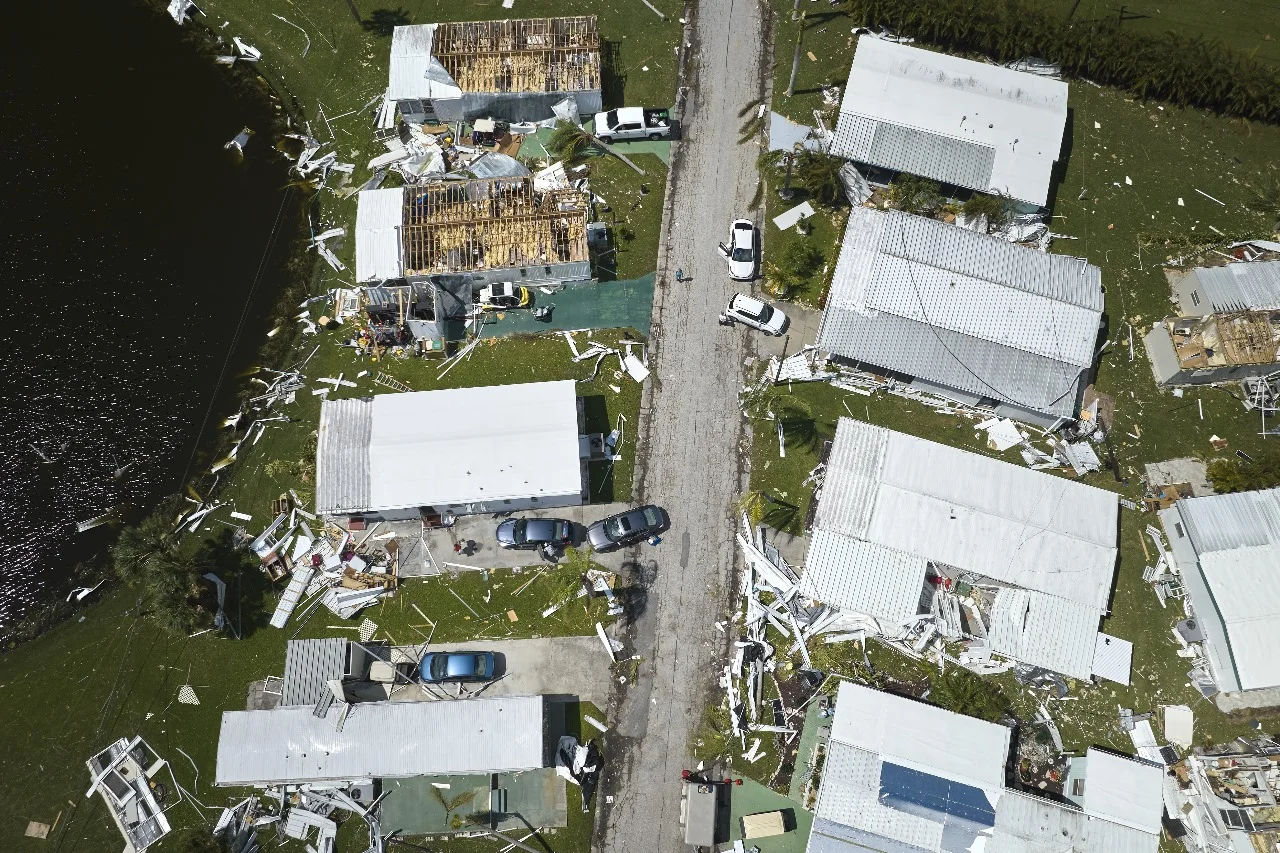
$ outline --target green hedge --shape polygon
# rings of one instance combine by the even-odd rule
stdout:
[[[1157,37],[1122,28],[1115,20],[1072,21],[1042,9],[1034,0],[851,0],[851,15],[873,29],[886,26],[922,42],[955,51],[983,54],[1002,62],[1033,56],[1059,63],[1065,75],[1131,90],[1137,97],[1208,109],[1221,114],[1280,124],[1280,75],[1264,64],[1217,41],[1169,32]]]

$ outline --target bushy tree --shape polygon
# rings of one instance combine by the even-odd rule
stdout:
[[[966,220],[971,221],[985,216],[988,230],[1002,226],[1008,221],[1009,209],[1006,199],[998,196],[981,193],[975,193],[965,201],[962,207]]]
[[[124,529],[111,552],[111,562],[117,576],[125,583],[137,589],[143,598],[146,611],[156,623],[170,631],[186,633],[206,625],[209,613],[200,607],[200,599],[204,591],[204,582],[201,578],[207,564],[203,551],[190,553],[183,550],[173,529],[173,520],[182,501],[175,496],[167,499],[151,514],[135,525]]]
[[[965,670],[953,669],[934,680],[928,699],[935,704],[954,712],[993,722],[997,721],[1009,711],[1010,704],[997,685]]]
[[[786,298],[791,292],[804,286],[820,268],[824,260],[822,252],[810,239],[802,238],[791,241],[776,255],[770,265],[772,273],[771,277],[776,296]]]
[[[909,213],[925,216],[933,214],[943,202],[938,183],[928,179],[900,172],[892,181],[887,192],[889,200],[898,208]]]
[[[1265,489],[1280,486],[1280,451],[1273,450],[1258,454],[1250,461],[1235,457],[1212,460],[1207,467],[1207,477],[1217,493],[1226,493]]]

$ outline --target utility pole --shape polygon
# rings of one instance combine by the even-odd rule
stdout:
[[[805,19],[807,12],[802,11],[800,15],[791,73],[788,86],[785,93],[787,97],[793,96],[796,79],[797,76],[801,52],[803,31],[805,24]]]

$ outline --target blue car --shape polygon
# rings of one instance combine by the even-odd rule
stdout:
[[[486,682],[494,679],[496,671],[495,653],[488,652],[456,651],[448,652],[428,653],[422,659],[419,666],[421,681],[429,683],[460,682]]]

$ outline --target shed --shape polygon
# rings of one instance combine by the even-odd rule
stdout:
[[[1275,639],[1280,629],[1280,495],[1280,488],[1182,499],[1159,513],[1193,613],[1205,635],[1204,646],[1213,677],[1221,691],[1234,692],[1280,686],[1280,658],[1274,653]]]
[[[1055,853],[1068,849],[1082,853],[1154,853],[1158,846],[1161,809],[1161,770],[1153,765],[1107,755],[1098,764],[1100,795],[1121,783],[1133,786],[1118,802],[1079,807],[1005,788],[1011,733],[1009,728],[953,713],[935,706],[847,682],[841,682],[807,850],[811,853],[853,853],[870,849],[898,853],[919,850],[960,853],[981,849],[987,853]],[[1110,761],[1130,761],[1130,765],[1116,767]]]
[[[896,211],[858,208],[850,213],[818,336],[818,347],[856,364],[923,380],[934,392],[969,403],[987,403],[1002,415],[1052,428],[1078,415],[1086,377],[1093,364],[1103,308],[1100,270],[1083,259],[1044,253],[938,221]]]
[[[326,714],[318,718],[310,707],[285,707],[260,711],[223,712],[217,753],[216,784],[220,786],[296,784],[528,770],[546,766],[546,719],[543,696],[520,696],[420,702],[373,702],[331,706]]]
[[[416,518],[426,507],[435,513],[469,514],[582,504],[585,500],[584,469],[579,447],[581,413],[573,380],[385,394],[371,397],[323,402],[317,444],[316,510],[323,515],[363,515],[390,520]]]
[[[957,187],[1002,194],[1038,207],[1046,206],[1053,167],[1060,155],[1067,117],[1068,84],[1054,79],[863,35],[858,42],[842,101],[830,153],[894,172],[907,172]]]

